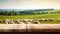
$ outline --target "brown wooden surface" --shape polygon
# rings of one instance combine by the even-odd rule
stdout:
[[[28,32],[60,32],[60,24],[27,24],[27,28]]]
[[[60,32],[60,24],[0,24],[0,32]]]

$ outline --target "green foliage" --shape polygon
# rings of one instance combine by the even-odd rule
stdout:
[[[49,19],[47,18],[51,18],[55,19],[55,20],[51,22],[52,21],[44,21],[40,23],[45,24],[60,24],[60,20],[59,22],[56,20],[60,18],[60,14],[37,14],[35,15],[16,15],[12,16],[14,15],[9,16],[5,15],[7,16],[3,15],[5,16],[1,15],[0,14],[0,19],[3,19],[1,20],[6,19],[15,19],[13,20],[18,19],[36,19],[45,18]]]
[[[53,22],[49,21],[46,22],[44,21],[40,23],[45,24],[60,24],[60,22],[56,22],[58,21],[56,20],[60,18],[60,10],[52,10],[54,9],[47,10],[49,9],[45,10],[41,10],[40,9],[36,10],[27,10],[19,11],[11,10],[13,11],[8,10],[10,11],[6,10],[0,10],[0,19],[3,19],[1,20],[6,19],[34,19],[47,18],[51,18],[55,19],[55,21],[51,21]]]
[[[0,15],[9,15],[7,16],[14,15],[31,15],[42,14],[48,14],[49,10],[50,11],[54,9],[38,9],[36,10],[25,10],[21,11],[11,10],[13,11],[9,10],[0,10]]]

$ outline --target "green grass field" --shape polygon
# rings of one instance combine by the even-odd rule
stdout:
[[[60,14],[41,14],[37,15],[21,15],[9,16],[4,16],[0,15],[0,19],[3,19],[1,20],[6,19],[35,19],[46,18],[51,18],[55,19],[55,21],[51,21],[53,22],[49,21],[45,22],[46,21],[40,23],[43,24],[60,24],[60,22],[57,21],[57,19],[60,19]]]

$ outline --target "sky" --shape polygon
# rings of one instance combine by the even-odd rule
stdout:
[[[0,0],[0,8],[7,9],[48,9],[49,8],[60,9],[60,0]]]

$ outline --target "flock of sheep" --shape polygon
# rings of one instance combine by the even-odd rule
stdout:
[[[39,19],[15,19],[17,20],[11,19],[3,19],[5,20],[0,19],[0,24],[2,22],[6,24],[17,24],[15,23],[20,24],[40,24],[41,21],[54,21],[54,19],[52,18],[47,18],[49,19],[43,18]],[[60,19],[56,20],[59,21],[60,21]]]

